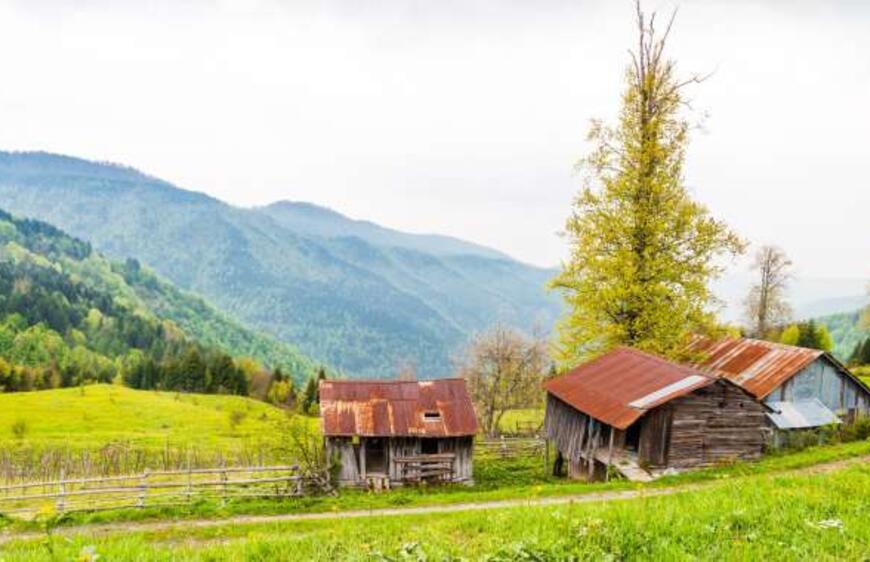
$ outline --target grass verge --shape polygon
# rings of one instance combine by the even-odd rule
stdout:
[[[342,490],[338,497],[321,496],[298,498],[237,501],[222,505],[216,501],[204,501],[187,506],[120,510],[89,513],[73,513],[63,517],[59,525],[70,526],[138,521],[201,519],[217,519],[240,515],[269,515],[293,513],[317,513],[444,505],[517,499],[533,499],[587,494],[606,491],[651,489],[722,480],[743,480],[766,474],[774,474],[870,454],[870,440],[849,443],[814,447],[799,452],[771,455],[756,463],[738,463],[717,468],[665,477],[649,484],[641,484],[624,481],[586,484],[548,476],[540,459],[527,458],[511,461],[494,460],[476,463],[476,486],[439,486],[396,489],[388,493],[374,493],[357,490]],[[39,529],[36,522],[6,519],[0,522],[7,532]]]
[[[180,526],[159,532],[130,532],[99,537],[83,536],[8,544],[3,555],[7,560],[81,560],[95,553],[108,560],[171,561],[378,560],[488,560],[492,561],[537,560],[814,560],[865,559],[870,547],[870,467],[856,466],[831,473],[808,475],[753,474],[745,478],[720,480],[710,487],[671,495],[595,504],[513,508],[490,511],[351,519],[236,525],[202,528]]]

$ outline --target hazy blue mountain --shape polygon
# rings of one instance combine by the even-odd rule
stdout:
[[[280,201],[259,209],[297,233],[327,238],[355,237],[375,246],[401,248],[442,256],[475,255],[502,260],[511,260],[508,256],[498,251],[451,237],[434,234],[412,234],[386,228],[369,221],[351,219],[333,210],[309,203],[303,202]]]
[[[297,346],[306,354],[353,375],[390,376],[399,363],[414,363],[423,377],[448,373],[451,356],[472,332],[500,321],[526,329],[548,329],[561,308],[558,299],[543,288],[554,272],[522,264],[496,251],[448,237],[401,233],[309,204],[283,202],[261,208],[244,210],[199,193],[184,190],[126,167],[42,153],[0,153],[0,204],[15,213],[48,221],[92,243],[102,251],[117,258],[136,257],[182,287],[202,294],[225,312]]]
[[[858,310],[866,306],[870,300],[866,295],[856,295],[817,300],[802,304],[795,312],[795,317],[799,319],[807,319],[825,316],[845,314],[850,315],[853,311]]]

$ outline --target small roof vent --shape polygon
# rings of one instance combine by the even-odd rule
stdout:
[[[423,414],[424,421],[440,421],[441,415],[439,411],[425,411]]]

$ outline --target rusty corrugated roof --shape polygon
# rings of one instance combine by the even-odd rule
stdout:
[[[574,408],[596,419],[619,429],[625,429],[649,410],[673,399],[714,383],[717,378],[705,374],[694,368],[673,363],[658,357],[629,348],[621,347],[580,365],[562,376],[547,381],[544,386],[547,391]]]
[[[325,380],[320,382],[320,408],[323,432],[327,436],[392,436],[445,437],[475,435],[479,429],[474,409],[463,379],[441,379],[424,381],[375,381]]]
[[[689,348],[692,352],[701,353],[704,357],[697,366],[717,376],[724,377],[742,387],[758,399],[763,399],[782,384],[818,358],[825,355],[824,351],[793,346],[747,338],[725,338],[720,340],[698,337],[692,341]]]

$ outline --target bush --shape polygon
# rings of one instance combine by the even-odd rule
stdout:
[[[851,424],[844,426],[841,430],[841,437],[842,441],[853,441],[866,440],[870,435],[870,417],[866,416],[862,416],[855,419]]]
[[[28,429],[28,425],[25,419],[18,419],[11,425],[11,431],[14,437],[19,440],[24,438],[27,433]]]
[[[243,411],[239,410],[234,410],[229,413],[229,424],[232,430],[236,430],[241,423],[243,422],[247,415],[247,413]]]

